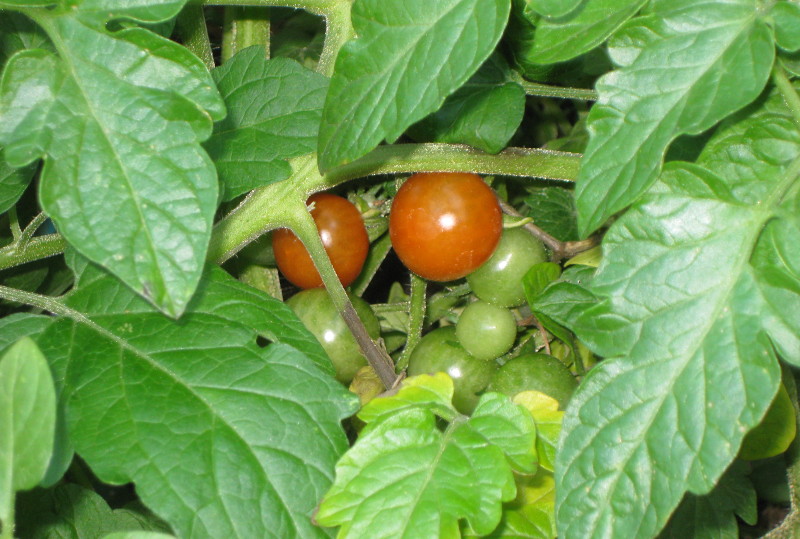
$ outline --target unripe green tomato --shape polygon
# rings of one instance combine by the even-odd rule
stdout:
[[[475,295],[481,300],[501,306],[508,307],[513,307],[521,305],[525,302],[525,294],[522,279],[531,266],[546,261],[547,257],[542,243],[523,228],[505,229],[498,245],[488,261],[466,277],[467,281]]]
[[[486,361],[475,359],[461,346],[455,334],[455,327],[448,326],[431,331],[425,335],[416,346],[409,360],[407,372],[409,376],[424,374],[434,374],[438,372],[445,372],[453,379],[454,385],[453,405],[462,413],[467,414],[472,412],[479,398],[477,394],[487,386],[497,368],[497,364],[492,361]]]
[[[499,392],[512,397],[521,392],[531,390],[538,391],[547,395],[558,401],[560,409],[565,409],[578,382],[566,366],[556,358],[545,354],[535,353],[520,356],[509,361],[499,368],[489,386],[489,390]]]
[[[286,303],[322,345],[331,360],[335,370],[337,380],[348,385],[359,369],[368,364],[359,346],[325,289],[318,288],[304,290],[291,297]],[[380,336],[380,324],[370,305],[359,297],[350,295],[350,299],[371,338],[376,339]]]
[[[492,360],[506,353],[512,347],[517,335],[517,325],[513,314],[508,309],[481,301],[477,301],[470,304],[462,311],[456,326],[456,335],[460,343],[468,353],[477,359],[486,360]]]

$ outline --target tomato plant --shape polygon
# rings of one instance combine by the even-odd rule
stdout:
[[[522,279],[526,272],[534,265],[546,261],[546,254],[542,243],[523,229],[509,229],[504,231],[497,248],[488,261],[467,277],[467,281],[475,294],[484,301],[498,305],[509,307],[521,305],[525,299],[525,295]]]
[[[329,295],[322,289],[311,289],[301,291],[290,298],[286,302],[311,333],[315,336],[327,353],[334,367],[337,380],[345,384],[349,383],[360,368],[367,365],[363,353],[333,303]],[[356,296],[351,296],[351,300],[370,337],[376,339],[381,335],[379,322],[368,303]]]
[[[224,0],[0,0],[0,537],[98,536],[251,537],[451,537],[792,537],[800,523],[797,373],[800,363],[800,8],[795,0]],[[321,220],[331,200],[349,216],[333,233]],[[501,311],[506,322],[502,338],[484,325]],[[352,388],[344,384],[365,363]]]
[[[512,359],[500,367],[494,376],[489,386],[490,390],[513,396],[523,391],[539,391],[557,400],[561,409],[565,409],[577,385],[577,381],[564,364],[557,359],[546,354],[528,354]]]
[[[456,328],[456,335],[462,346],[475,358],[487,360],[495,359],[509,351],[517,337],[517,325],[513,314],[507,309],[480,301],[476,301],[468,305],[460,315]]]
[[[410,376],[422,374],[433,374],[439,372],[447,373],[453,380],[455,390],[453,401],[457,409],[466,414],[470,413],[478,402],[478,395],[489,383],[497,367],[493,362],[480,360],[473,357],[462,347],[456,336],[454,326],[436,329],[425,335],[415,348],[408,366],[408,372]]]
[[[327,193],[317,193],[308,199],[307,204],[312,207],[311,211],[324,247],[343,286],[348,286],[357,278],[365,262],[369,247],[368,236],[361,216],[357,208],[345,198]],[[322,279],[302,241],[289,229],[284,228],[274,231],[272,237],[272,245],[276,262],[280,271],[290,282],[303,289],[315,288],[323,286]]]
[[[415,174],[406,180],[393,200],[390,217],[389,230],[393,248],[402,262],[412,271],[426,279],[436,281],[449,281],[464,277],[486,261],[497,245],[502,229],[502,215],[494,194],[488,186],[476,174],[439,172]]]

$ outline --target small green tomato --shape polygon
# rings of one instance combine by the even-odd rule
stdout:
[[[546,261],[547,257],[542,243],[528,232],[521,228],[504,230],[498,246],[488,261],[466,277],[467,282],[477,297],[484,301],[505,307],[513,307],[521,305],[525,302],[525,293],[523,285],[523,278],[526,273],[533,265]]]
[[[334,367],[337,380],[348,385],[359,369],[368,364],[353,336],[324,288],[302,290],[285,302],[295,313],[325,349]],[[376,339],[380,336],[380,323],[368,303],[359,297],[350,295],[350,299],[371,338]]]
[[[452,378],[454,385],[453,405],[462,413],[467,414],[472,412],[479,398],[478,393],[485,389],[497,367],[496,362],[478,360],[471,356],[459,343],[453,326],[448,326],[431,331],[425,335],[416,346],[409,360],[408,375],[433,374],[440,372],[446,373]]]
[[[476,359],[487,360],[492,360],[506,353],[513,346],[517,332],[517,325],[514,316],[508,309],[481,301],[477,301],[468,305],[460,315],[456,328],[456,336],[463,347]]]

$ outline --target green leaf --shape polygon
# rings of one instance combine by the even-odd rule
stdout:
[[[105,21],[122,18],[131,19],[142,22],[153,23],[161,22],[176,17],[188,0],[139,0],[135,1],[127,0],[81,0],[79,5],[82,16],[89,20]]]
[[[244,324],[255,334],[271,341],[289,345],[302,352],[320,368],[331,375],[334,371],[329,358],[319,342],[285,304],[229,277],[225,272],[211,264],[207,270],[207,282],[202,285],[200,294],[193,299],[192,308],[194,312],[223,314]],[[82,294],[70,296],[70,305],[85,314],[91,315],[111,312],[131,314],[141,313],[152,314],[152,306],[140,297],[125,293],[120,283],[110,284],[108,273],[71,250],[67,250],[66,256],[68,263],[76,275],[76,287]]]
[[[211,72],[228,109],[228,117],[214,125],[214,134],[204,145],[215,164],[224,188],[224,200],[229,200],[254,188],[286,179],[292,170],[286,159],[314,152],[328,82],[327,78],[310,70],[291,60],[282,58],[266,60],[263,46],[253,46],[242,51]]]
[[[56,4],[58,0],[2,0],[0,3],[0,9],[4,6],[13,8],[32,7],[44,7],[51,6]]]
[[[773,21],[776,42],[778,46],[787,51],[793,52],[800,49],[800,6],[794,2],[786,1],[779,1],[773,5],[770,11],[770,15]]]
[[[334,166],[349,162],[364,155],[384,140],[393,142],[411,125],[438,109],[448,95],[465,83],[493,51],[502,34],[509,13],[509,0],[443,0],[432,3],[427,0],[360,0],[352,5],[352,19],[355,33],[360,37],[345,44],[339,52],[324,109],[319,135],[319,166],[323,172]]]
[[[0,360],[0,432],[4,433],[0,439],[0,520],[4,525],[10,525],[9,519],[12,515],[15,491],[34,488],[45,475],[53,448],[56,414],[56,396],[52,377],[45,357],[30,338],[24,337],[6,351]]]
[[[800,233],[800,217],[795,213],[785,215],[769,223],[758,243],[753,256],[753,263],[757,273],[758,284],[765,300],[771,307],[763,314],[768,321],[769,333],[781,358],[795,365],[800,365],[800,321],[796,315],[800,310],[800,249],[797,244],[796,239]]]
[[[128,2],[101,7],[98,2],[83,2],[71,11],[43,19],[48,34],[60,43],[59,57],[40,49],[19,52],[9,60],[0,83],[0,144],[5,145],[5,159],[13,166],[21,166],[43,157],[45,161],[40,185],[40,203],[67,241],[87,257],[104,266],[172,317],[180,314],[193,293],[201,274],[217,201],[218,188],[213,165],[199,143],[211,134],[212,121],[223,116],[225,108],[203,63],[183,47],[140,27],[109,33],[99,13],[157,19],[174,10],[177,4],[152,2],[132,4]]]
[[[539,459],[539,465],[548,471],[553,472],[556,455],[556,450],[561,429],[564,412],[558,410],[559,404],[557,400],[543,393],[536,391],[523,391],[514,397],[514,402],[526,408],[534,419],[537,432],[536,446]]]
[[[566,16],[576,9],[581,5],[582,0],[526,0],[528,8],[545,17],[556,18]]]
[[[102,539],[174,539],[174,536],[157,532],[152,532],[137,531],[133,532],[115,532],[107,535]]]
[[[33,177],[33,173],[37,171],[35,166],[29,166],[21,168],[13,168],[9,167],[0,154],[0,213],[4,213],[16,203],[22,195]]]
[[[582,265],[589,266],[594,268],[598,267],[602,259],[602,247],[598,245],[582,252],[568,260],[564,263],[565,267],[572,265]]]
[[[101,539],[113,532],[121,533],[148,530],[154,539],[172,536],[160,534],[155,531],[168,531],[160,521],[146,518],[137,512],[126,508],[112,509],[100,495],[93,491],[75,484],[65,483],[48,490],[38,489],[20,496],[18,502],[18,536],[30,539],[47,539],[55,537],[62,539]]]
[[[522,120],[525,108],[525,91],[519,84],[510,80],[510,68],[500,54],[494,54],[481,67],[470,80],[447,99],[439,110],[409,128],[408,135],[419,141],[466,144],[490,153],[496,153],[504,149],[517,130]]]
[[[784,453],[795,438],[797,431],[796,417],[793,405],[785,387],[781,385],[765,416],[759,424],[746,434],[737,457],[744,460],[756,460],[769,458]]]
[[[607,353],[615,349],[617,357],[603,361],[590,373],[574,395],[564,420],[562,441],[557,459],[557,474],[560,530],[568,537],[654,535],[664,524],[686,490],[698,495],[709,492],[736,454],[746,432],[761,420],[778,388],[781,373],[768,338],[770,308],[759,291],[749,256],[764,226],[776,210],[774,197],[762,206],[742,203],[729,192],[725,181],[697,165],[672,162],[662,176],[663,183],[614,224],[604,239],[604,259],[592,282],[592,292],[607,299],[589,313],[625,321],[616,328],[606,327]],[[785,176],[782,182],[768,182],[774,193],[781,193],[795,177]]]
[[[597,313],[595,307],[600,299],[588,288],[594,268],[583,266],[571,266],[563,272],[560,280],[553,283],[537,296],[531,306],[532,310],[546,328],[558,338],[568,343],[572,340],[566,327],[581,335],[582,341],[590,348],[596,351],[599,355],[612,356],[619,350],[616,338],[609,330],[620,331],[632,331],[627,324],[627,320],[617,316],[613,313]]]
[[[452,420],[457,414],[452,403],[454,388],[452,380],[447,374],[442,372],[432,375],[422,375],[414,376],[404,379],[398,391],[389,397],[381,397],[371,400],[358,414],[358,418],[368,424],[374,423],[400,411],[412,408],[423,408],[446,420]]]
[[[759,103],[727,122],[707,144],[698,161],[726,179],[727,192],[745,204],[761,204],[775,180],[785,173],[786,167],[800,156],[800,136],[793,118],[780,95],[772,95],[764,103]],[[794,314],[800,312],[800,248],[794,240],[800,233],[800,214],[797,207],[800,196],[796,193],[784,200],[777,210],[776,217],[767,224],[754,250],[752,261],[758,284],[765,301],[772,307],[763,313],[770,336],[781,358],[800,366],[800,318]],[[753,181],[754,177],[770,181]]]
[[[616,30],[639,10],[646,0],[586,0],[581,8],[570,16],[562,19],[552,20],[542,19],[537,26],[531,56],[532,61],[545,64],[565,61],[579,56],[600,45]]]
[[[736,514],[749,524],[754,525],[757,519],[756,493],[747,475],[747,467],[739,462],[735,462],[721,478],[713,490],[705,496],[686,495],[659,537],[661,539],[673,538],[678,539],[717,539],[722,537],[734,539],[740,537]]]
[[[535,224],[561,241],[573,241],[578,239],[577,214],[573,192],[559,187],[528,188],[524,202],[528,209],[525,211],[525,215],[532,218]]]
[[[54,317],[24,313],[16,313],[0,319],[0,352],[4,351],[22,337],[29,337],[35,340],[42,333],[47,329],[54,320]],[[68,436],[63,407],[59,405],[57,409],[55,432],[55,437],[52,450],[52,454],[47,472],[39,484],[44,487],[51,486],[61,479],[72,461],[74,451]],[[56,387],[60,385],[56,379]]]
[[[576,188],[579,230],[584,235],[596,230],[610,217],[634,201],[651,186],[657,177],[667,146],[680,134],[699,134],[726,116],[754,100],[764,87],[773,64],[774,50],[770,29],[757,17],[758,3],[754,0],[675,0],[655,3],[648,14],[632,20],[617,33],[609,48],[612,59],[620,68],[602,77],[597,84],[599,99],[589,114],[588,125],[591,139],[584,156]]]
[[[38,339],[56,374],[63,382],[70,433],[78,451],[101,480],[112,483],[134,482],[141,500],[169,522],[179,536],[310,537],[326,534],[308,519],[315,505],[331,484],[334,463],[348,445],[340,420],[356,411],[357,399],[320,367],[323,357],[312,359],[299,350],[311,350],[318,354],[320,347],[282,303],[237,282],[219,269],[209,270],[186,314],[178,321],[171,320],[89,264],[80,269],[78,288],[67,299],[67,306],[77,312],[62,316]],[[277,342],[264,347],[256,340],[261,334]]]
[[[23,337],[30,337],[35,339],[37,335],[43,332],[53,321],[52,317],[27,313],[16,313],[0,318],[0,354]]]
[[[11,12],[5,12],[0,20],[0,69],[7,60],[15,53],[19,50],[41,48],[52,50],[52,46],[49,41],[46,35],[33,21],[19,13]]]
[[[489,539],[555,539],[556,535],[555,510],[555,482],[551,473],[541,468],[534,476],[516,476],[518,493],[515,500],[504,505],[503,516],[499,525],[490,535],[481,536]],[[464,537],[476,537],[473,533],[467,532]]]
[[[471,419],[461,416],[451,423],[444,433],[437,429],[434,413],[423,408],[415,407],[380,416],[336,465],[336,481],[321,503],[315,519],[321,524],[329,526],[341,525],[338,537],[420,537],[458,537],[460,519],[465,519],[478,533],[487,534],[496,527],[501,517],[501,502],[512,499],[516,491],[511,469],[520,468],[531,471],[534,454],[534,426],[529,414],[502,395],[488,394],[482,397]]]
[[[529,304],[533,304],[550,283],[555,282],[561,274],[561,268],[558,264],[550,262],[544,262],[535,265],[530,268],[523,278],[523,282],[526,298]]]

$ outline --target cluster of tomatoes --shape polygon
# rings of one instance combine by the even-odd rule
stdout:
[[[392,246],[401,262],[411,271],[428,281],[447,282],[466,277],[473,300],[462,309],[455,325],[446,325],[428,332],[415,347],[408,363],[408,376],[443,371],[453,377],[455,388],[454,405],[465,414],[471,412],[481,392],[490,389],[511,395],[526,389],[536,389],[549,394],[565,405],[576,383],[571,373],[558,359],[542,354],[523,354],[500,365],[497,361],[511,350],[518,338],[518,322],[512,310],[526,303],[522,277],[534,265],[547,259],[542,244],[523,228],[503,229],[503,215],[495,193],[478,175],[466,173],[422,173],[413,175],[401,186],[393,200],[389,217],[389,232]],[[322,286],[322,281],[301,241],[288,228],[273,233],[273,248],[278,268],[288,281],[303,289],[286,302],[324,346],[333,363],[339,380],[347,384],[366,363],[348,329]],[[360,212],[348,199],[321,192],[309,198],[311,212],[337,275],[344,286],[351,284],[361,272],[369,250],[369,240]],[[371,338],[380,337],[380,323],[367,301],[352,295],[351,300]]]

